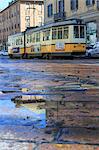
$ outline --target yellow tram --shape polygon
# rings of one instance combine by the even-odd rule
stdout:
[[[86,28],[85,24],[82,23],[81,20],[75,19],[71,20],[69,20],[62,22],[56,22],[48,25],[40,26],[42,27],[29,28],[24,32],[9,36],[8,39],[9,46],[8,47],[8,52],[10,57],[18,57],[25,58],[36,57],[49,58],[55,56],[55,57],[60,56],[70,56],[84,54],[86,50]]]
[[[20,58],[24,56],[24,54],[25,50],[24,52],[25,45],[24,47],[25,39],[24,32],[20,33],[19,33],[12,35],[8,36],[8,53],[10,58],[20,57]]]

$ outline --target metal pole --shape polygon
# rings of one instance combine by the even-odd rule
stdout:
[[[35,0],[34,0],[33,7],[33,25],[35,28]]]
[[[58,10],[57,9],[57,0],[56,1],[56,15]]]

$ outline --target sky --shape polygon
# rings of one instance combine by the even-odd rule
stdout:
[[[0,10],[1,10],[8,6],[8,3],[12,1],[10,0],[0,0]]]

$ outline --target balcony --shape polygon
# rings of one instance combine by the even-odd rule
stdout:
[[[60,21],[64,21],[66,18],[66,12],[61,12],[54,14],[54,20],[55,22]]]
[[[99,9],[99,0],[97,0],[97,9]]]

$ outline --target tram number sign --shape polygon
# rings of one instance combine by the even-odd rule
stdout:
[[[64,50],[65,46],[64,42],[57,42],[56,45],[56,50]]]

